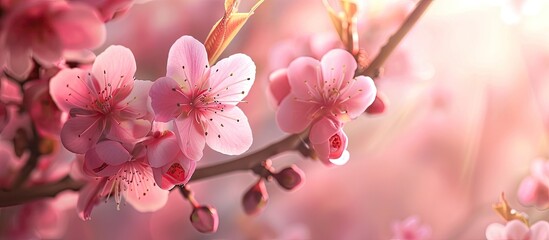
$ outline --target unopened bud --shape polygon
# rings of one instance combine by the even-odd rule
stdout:
[[[190,217],[191,222],[195,229],[196,229],[200,232],[205,233],[209,233],[216,232],[218,227],[219,222],[219,218],[217,212],[217,211],[214,207],[206,206],[200,206],[196,208],[195,207]]]
[[[268,200],[268,195],[264,181],[261,178],[257,183],[252,186],[245,194],[243,197],[243,205],[245,212],[249,215],[253,215],[258,213],[262,211],[266,204]]]
[[[300,187],[304,181],[305,176],[302,170],[297,167],[296,165],[291,165],[293,166],[288,167],[273,175],[276,180],[279,184],[281,186],[287,190],[292,190],[296,189]]]

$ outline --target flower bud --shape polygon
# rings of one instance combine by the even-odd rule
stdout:
[[[219,219],[217,211],[214,207],[208,206],[200,206],[196,208],[195,207],[190,217],[191,222],[195,229],[196,229],[200,232],[205,233],[209,233],[216,232],[218,227]]]
[[[249,215],[253,215],[259,213],[265,206],[268,200],[268,195],[264,181],[261,179],[247,191],[243,197],[243,201],[242,201],[245,212]]]
[[[302,184],[304,180],[305,176],[302,170],[297,167],[296,165],[291,165],[293,166],[288,167],[273,175],[276,180],[279,184],[281,186],[287,190],[293,190],[299,188]]]
[[[380,114],[384,112],[385,112],[386,109],[388,104],[388,100],[386,96],[383,93],[379,92],[378,92],[373,103],[366,109],[366,113],[371,114]]]

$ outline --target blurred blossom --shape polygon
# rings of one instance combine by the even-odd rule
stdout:
[[[431,229],[429,225],[421,224],[419,218],[416,216],[411,216],[402,221],[397,222],[392,225],[393,237],[390,239],[397,240],[424,240],[431,239]]]
[[[539,221],[530,226],[530,227],[518,220],[512,220],[503,225],[499,223],[493,223],[489,225],[486,229],[486,238],[489,240],[526,240],[549,239],[549,223],[545,221]]]
[[[537,159],[531,164],[530,171],[530,175],[523,179],[519,187],[518,192],[518,197],[521,202],[526,205],[533,205],[539,208],[545,208],[549,207],[549,162],[545,161],[545,159]]]
[[[63,1],[35,0],[29,1],[15,1],[10,4],[1,23],[4,27],[0,32],[0,66],[5,60],[5,66],[9,72],[20,78],[26,78],[33,66],[33,59],[43,66],[50,66],[61,60],[63,50],[76,50],[99,47],[105,39],[105,27],[94,10],[87,6],[82,4]]]
[[[168,56],[167,77],[161,77],[154,82],[150,92],[152,107],[155,113],[155,120],[162,122],[174,121],[176,135],[181,149],[188,158],[198,161],[202,158],[206,142],[210,148],[224,154],[235,155],[241,154],[248,150],[252,143],[252,133],[246,115],[237,105],[249,92],[255,79],[255,65],[251,58],[243,54],[236,54],[221,60],[215,65],[210,68],[204,45],[192,37],[188,36],[183,36],[172,45]]]

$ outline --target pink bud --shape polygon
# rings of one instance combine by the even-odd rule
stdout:
[[[374,101],[366,110],[366,113],[371,114],[380,114],[384,112],[385,112],[386,109],[388,104],[388,100],[386,96],[382,93],[379,91],[378,91]]]
[[[281,186],[287,190],[292,190],[296,189],[300,187],[304,181],[305,176],[302,170],[295,165],[291,165],[293,166],[288,167],[273,175],[276,180],[279,184]]]
[[[261,179],[253,186],[247,191],[243,197],[243,205],[245,212],[249,215],[253,215],[259,213],[265,206],[268,200],[268,195],[264,181]]]
[[[190,217],[191,222],[194,227],[200,232],[205,233],[209,233],[216,232],[218,227],[219,219],[217,211],[214,207],[208,206],[200,206],[195,208],[192,213]]]

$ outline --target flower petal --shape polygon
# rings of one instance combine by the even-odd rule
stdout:
[[[190,89],[201,85],[203,80],[209,69],[207,54],[204,45],[197,40],[190,36],[183,36],[177,40],[171,47],[169,52],[167,64],[167,76],[172,78],[183,87],[185,92],[188,92]]]
[[[217,64],[213,66],[210,75],[209,81],[211,89],[211,93],[216,96],[216,100],[219,100],[221,103],[235,105],[245,97],[249,92],[255,80],[256,66],[250,57],[244,54],[234,54],[227,58],[220,60]]]
[[[171,189],[174,185],[178,185],[185,184],[189,181],[196,168],[196,161],[189,159],[185,157],[180,153],[177,157],[178,160],[161,168],[153,169],[154,176],[158,186],[159,186],[163,189]]]
[[[172,120],[181,114],[182,110],[179,104],[186,100],[186,102],[189,100],[185,98],[182,92],[176,90],[180,88],[180,87],[176,81],[171,78],[167,77],[163,77],[156,80],[153,84],[150,90],[149,94],[151,98],[151,102],[152,108],[155,114],[155,121],[166,122]]]
[[[104,120],[101,116],[93,115],[91,116],[80,116],[71,118],[66,122],[61,131],[61,140],[63,144],[69,151],[82,154],[95,145],[101,136],[105,126]]]
[[[24,46],[16,44],[18,45],[10,45],[11,49],[9,51],[9,59],[7,62],[7,69],[17,77],[22,79],[26,78],[32,69],[33,65],[31,58],[31,52]]]
[[[94,10],[90,7],[86,5],[72,2],[64,9],[58,12],[52,20],[52,25],[59,37],[65,48],[70,49],[93,48],[99,47],[105,40],[106,36],[106,30],[104,24]]]
[[[359,116],[374,102],[376,95],[377,90],[371,77],[359,76],[349,81],[349,84],[345,88],[341,89],[340,100],[342,101],[341,106],[343,111],[346,111],[350,118],[353,119]]]
[[[156,211],[160,209],[166,205],[168,198],[169,191],[164,190],[157,186],[153,184],[153,181],[143,181],[144,188],[148,190],[145,195],[137,194],[137,191],[124,191],[124,196],[128,203],[130,203],[137,211],[144,212],[151,212]],[[152,170],[149,169],[151,172],[146,174],[152,177]]]
[[[111,119],[110,123],[106,137],[109,139],[124,142],[132,142],[139,138],[146,136],[150,132],[151,128],[151,122],[147,120],[141,119],[136,120],[120,121],[116,121],[113,119]]]
[[[270,83],[269,84],[269,89],[272,96],[277,106],[280,105],[281,101],[289,94],[291,90],[287,73],[287,69],[283,68],[285,69],[279,69],[270,74],[269,79]]]
[[[320,97],[317,90],[315,90],[315,86],[322,86],[320,84],[322,80],[321,70],[321,66],[319,61],[313,58],[309,57],[299,57],[290,63],[287,71],[288,75],[289,83],[291,87],[291,93],[296,97],[303,99],[308,99],[312,97],[316,99],[320,99]]]
[[[149,114],[150,106],[149,93],[153,83],[150,81],[139,80],[135,80],[134,87],[129,95],[122,101],[117,104],[121,109],[119,115],[124,118],[136,119],[145,117]]]
[[[325,117],[323,117],[318,121],[313,124],[309,135],[309,140],[310,140],[312,144],[319,144],[327,141],[336,133],[341,129],[342,124],[339,122],[333,119]]]
[[[350,153],[346,150],[344,150],[340,157],[336,159],[329,159],[329,162],[334,165],[340,166],[344,165],[349,161],[350,157]]]
[[[181,151],[183,152],[185,156],[193,160],[197,161],[201,159],[203,155],[203,151],[205,144],[205,139],[203,131],[200,126],[196,121],[194,115],[187,117],[181,117],[175,120],[175,131]]]
[[[546,221],[545,221],[542,220],[537,222],[530,227],[530,239],[549,239],[549,223]]]
[[[47,40],[36,38],[31,39],[32,45],[33,57],[41,63],[45,67],[51,66],[55,62],[61,60],[63,47],[57,35],[51,33],[46,36],[42,36]]]
[[[324,55],[321,60],[322,70],[322,78],[324,81],[333,82],[339,83],[340,89],[344,88],[349,80],[353,78],[357,65],[356,61],[350,53],[345,50],[341,49],[333,49]]]
[[[525,239],[526,237],[529,233],[529,228],[522,222],[518,220],[514,220],[507,222],[507,223],[505,227],[505,235],[506,239]]]
[[[97,56],[92,67],[92,73],[96,80],[99,87],[99,91],[110,91],[115,99],[122,99],[126,98],[133,88],[134,80],[134,75],[136,71],[136,64],[134,56],[130,49],[122,46],[114,45],[108,47],[106,50]]]
[[[497,223],[492,223],[486,228],[485,235],[487,239],[488,240],[497,240],[506,239],[505,234],[504,236],[505,227],[504,225]]]
[[[132,158],[131,154],[118,142],[114,141],[101,141],[96,145],[95,149],[97,156],[101,159],[106,163],[110,165],[116,166],[124,163],[128,161]]]
[[[253,139],[251,129],[246,116],[240,108],[235,106],[233,107],[225,108],[223,112],[217,111],[216,113],[208,111],[205,112],[203,121],[205,126],[206,141],[209,147],[218,152],[230,155],[236,155],[241,154],[248,150],[252,143]]]
[[[83,170],[88,176],[101,177],[109,177],[115,175],[119,171],[122,166],[121,164],[116,165],[112,165],[105,162],[109,157],[104,155],[107,155],[99,149],[99,152],[96,148],[92,148],[86,152],[84,157]],[[125,158],[122,152],[118,157],[117,161],[123,160]]]
[[[77,206],[76,206],[79,217],[83,220],[91,220],[91,212],[94,206],[100,202],[100,198],[99,196],[100,192],[104,187],[107,181],[107,178],[101,178],[100,180],[94,179],[87,183],[80,192],[78,199]]]
[[[87,109],[92,101],[92,96],[90,96],[91,92],[95,91],[90,79],[84,70],[74,68],[72,69],[63,69],[50,80],[49,87],[50,94],[58,107],[65,112],[69,112],[73,108]]]
[[[164,166],[168,164],[173,161],[173,160],[181,150],[180,150],[177,139],[174,133],[168,130],[164,135],[147,145],[147,155],[149,163],[151,167],[156,168]]]
[[[282,101],[276,113],[276,120],[278,125],[280,129],[288,133],[298,133],[303,131],[310,124],[312,120],[311,116],[313,115],[314,111],[317,107],[314,103],[303,102],[298,100],[293,94],[290,94]]]

